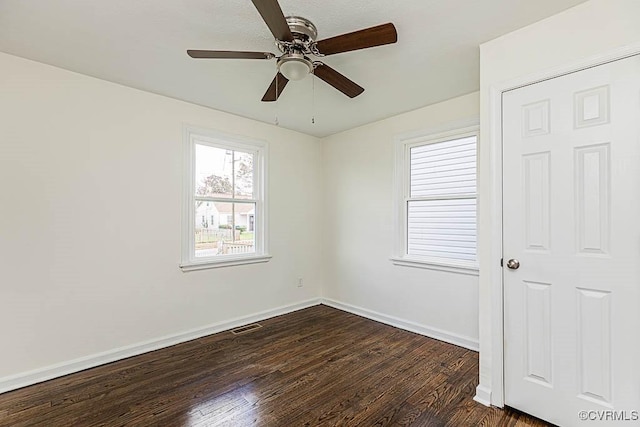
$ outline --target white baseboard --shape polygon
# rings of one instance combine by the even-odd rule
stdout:
[[[42,382],[59,377],[145,353],[206,336],[295,311],[317,305],[322,304],[396,327],[466,348],[478,352],[479,345],[477,340],[444,331],[366,309],[326,298],[315,298],[309,300],[272,309],[187,331],[127,346],[18,374],[0,378],[0,393],[6,392]],[[475,400],[483,404],[490,405],[490,392],[478,385],[477,394]]]
[[[327,298],[322,298],[321,303],[328,306],[345,311],[370,319],[422,335],[442,341],[475,351],[479,351],[479,342],[475,339],[448,332],[442,330],[384,314]]]
[[[473,399],[475,401],[486,406],[491,406],[491,390],[485,386],[481,385],[478,385],[476,389],[476,394]]]
[[[6,392],[98,366],[181,343],[238,327],[320,304],[321,298],[316,298],[268,310],[195,329],[123,347],[30,371],[6,377],[0,379],[0,393]]]

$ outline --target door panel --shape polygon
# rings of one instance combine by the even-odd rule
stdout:
[[[503,96],[503,190],[505,342],[505,404],[560,425],[580,425],[579,410],[616,410],[631,419],[640,408],[640,199],[640,57],[636,56],[507,92]],[[505,265],[510,258],[520,261],[519,269],[509,269]],[[612,425],[610,420],[591,421],[589,425]],[[629,419],[624,425],[640,425],[640,420]]]

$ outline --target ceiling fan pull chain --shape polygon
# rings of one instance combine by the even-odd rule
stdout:
[[[280,76],[276,75],[275,82],[275,86],[276,92],[275,90],[276,95],[275,102],[275,125],[279,127],[279,120],[278,116],[279,110],[279,93],[278,89],[279,77]]]
[[[311,123],[315,125],[315,75],[312,71],[311,75],[312,87],[312,114]]]

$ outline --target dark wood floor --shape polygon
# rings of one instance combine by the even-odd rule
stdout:
[[[478,362],[477,353],[372,321],[324,306],[317,306],[261,322],[261,329],[239,336],[226,332],[210,336],[0,395],[0,426],[121,426],[125,425],[192,426],[469,426],[544,426],[543,422],[515,412],[484,407],[472,400],[477,382]]]

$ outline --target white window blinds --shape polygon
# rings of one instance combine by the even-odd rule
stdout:
[[[407,254],[422,257],[467,261],[476,261],[477,231],[476,209],[477,187],[477,136],[473,135],[445,141],[412,146],[409,150],[409,191],[406,208],[407,218]]]

